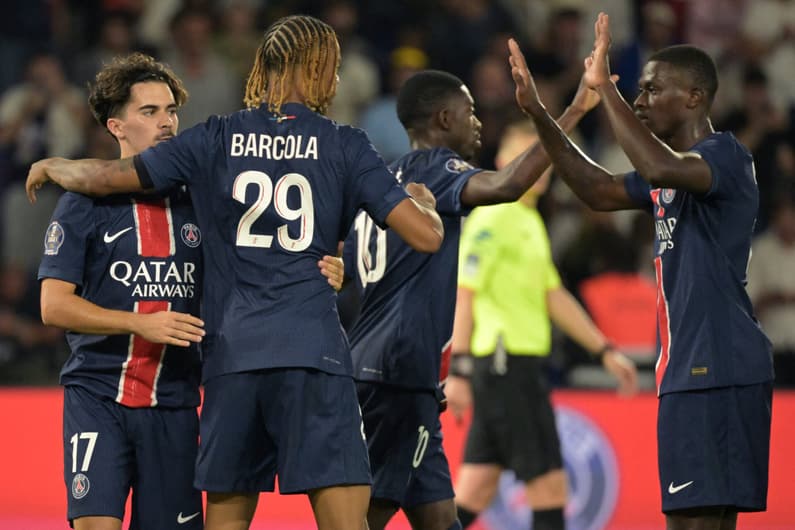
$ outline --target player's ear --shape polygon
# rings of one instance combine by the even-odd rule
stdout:
[[[446,107],[442,107],[436,114],[439,125],[441,129],[445,130],[449,130],[451,125],[451,111]]]
[[[106,123],[106,126],[109,132],[118,140],[124,135],[123,131],[122,122],[115,118],[109,118]]]
[[[689,96],[687,102],[687,108],[691,109],[696,108],[702,105],[706,104],[706,93],[704,89],[696,87],[692,87],[689,92]]]

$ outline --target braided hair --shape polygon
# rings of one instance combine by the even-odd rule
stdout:
[[[294,15],[282,18],[273,23],[266,31],[256,54],[255,62],[249,75],[245,92],[244,102],[248,108],[254,108],[266,102],[271,112],[278,113],[290,90],[291,77],[296,68],[300,68],[303,85],[307,91],[305,105],[316,112],[325,113],[335,92],[336,83],[332,82],[330,87],[321,86],[329,74],[328,70],[331,66],[336,69],[339,65],[340,55],[336,34],[329,25],[313,17],[304,15]],[[333,64],[329,59],[331,53],[334,59]]]

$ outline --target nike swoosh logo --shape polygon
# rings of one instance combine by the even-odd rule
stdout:
[[[181,511],[177,517],[177,523],[179,524],[183,524],[193,519],[198,516],[199,516],[200,512],[196,512],[188,516],[183,516]]]
[[[111,243],[120,237],[127,232],[133,229],[133,227],[129,227],[122,230],[110,236],[107,231],[105,233],[103,237],[103,241],[107,244]]]
[[[690,481],[674,487],[674,483],[672,481],[669,485],[668,492],[670,494],[675,494],[681,490],[685,488],[686,488],[694,483],[694,481]]]

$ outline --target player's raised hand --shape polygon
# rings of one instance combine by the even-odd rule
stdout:
[[[516,88],[515,93],[516,100],[521,109],[526,113],[531,115],[535,112],[545,110],[539,96],[532,76],[527,65],[525,58],[516,41],[510,37],[508,44],[510,53],[509,60],[511,68],[511,74],[514,80]]]
[[[428,208],[435,210],[436,204],[436,200],[433,194],[425,185],[420,183],[410,182],[405,187],[406,190],[412,198],[420,204]]]
[[[42,187],[47,182],[51,181],[47,173],[47,165],[51,159],[44,159],[32,164],[29,170],[26,182],[26,193],[31,204],[35,204],[36,200],[36,191]]]
[[[596,90],[589,87],[585,80],[585,74],[581,78],[577,91],[570,105],[572,107],[587,113],[599,104],[601,98],[599,94]],[[613,74],[609,76],[613,82],[617,82],[620,76]]]
[[[322,275],[327,278],[328,283],[337,291],[341,290],[344,276],[344,263],[342,259],[334,256],[326,255],[318,263],[319,268]]]
[[[595,37],[594,46],[591,54],[584,60],[585,70],[583,78],[588,87],[595,89],[610,81],[611,78],[609,69],[608,52],[611,42],[611,37],[609,27],[609,18],[607,14],[600,12],[594,25],[595,31]]]
[[[189,346],[191,342],[200,343],[205,333],[203,328],[204,323],[201,319],[189,314],[171,311],[160,311],[153,313],[133,313],[131,317],[135,319],[132,326],[133,333],[150,342],[185,347]]]
[[[603,354],[602,359],[603,367],[617,379],[618,383],[618,394],[625,396],[631,396],[637,393],[638,389],[637,371],[634,362],[620,352],[613,350],[609,350]]]

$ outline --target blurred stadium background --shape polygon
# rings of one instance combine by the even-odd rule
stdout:
[[[336,120],[363,127],[388,161],[408,150],[408,141],[394,114],[395,93],[401,82],[418,69],[435,68],[451,71],[469,83],[483,127],[479,165],[490,168],[504,127],[521,117],[513,98],[513,85],[507,66],[506,37],[515,36],[522,44],[543,99],[555,116],[573,95],[592,39],[592,24],[598,10],[609,13],[613,32],[611,66],[628,101],[634,97],[639,70],[648,54],[670,44],[689,42],[708,50],[718,63],[721,84],[712,117],[717,129],[731,130],[754,152],[761,200],[749,289],[763,325],[775,343],[778,380],[775,397],[769,511],[740,517],[742,529],[795,529],[795,497],[791,492],[795,455],[783,445],[795,436],[795,278],[795,2],[786,0],[11,0],[3,3],[0,30],[0,423],[3,427],[0,445],[0,529],[65,529],[58,372],[68,352],[61,332],[40,325],[36,273],[43,234],[60,190],[48,186],[34,208],[26,202],[23,185],[29,163],[46,156],[117,158],[116,142],[88,114],[85,85],[112,56],[141,49],[170,64],[184,82],[192,97],[179,113],[182,131],[211,114],[231,112],[242,105],[242,88],[263,28],[281,15],[300,12],[316,15],[336,27],[343,53],[338,94],[330,113]],[[591,213],[557,179],[539,206],[549,230],[554,257],[567,287],[581,299],[603,331],[637,359],[643,373],[645,393],[634,400],[620,400],[607,390],[609,382],[585,354],[558,336],[549,368],[574,496],[567,513],[572,530],[641,530],[661,527],[655,454],[656,400],[652,391],[654,308],[648,301],[653,285],[651,220],[642,215]],[[312,527],[311,513],[305,498],[263,495],[254,528],[295,530]],[[630,167],[598,110],[585,119],[576,133],[592,158],[614,172]],[[505,476],[499,501],[480,523],[489,529],[527,528],[528,513],[510,477]],[[443,416],[451,465],[457,467],[467,426]],[[401,518],[392,524],[395,529],[409,528]]]

